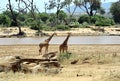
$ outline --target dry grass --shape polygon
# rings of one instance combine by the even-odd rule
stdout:
[[[120,81],[120,60],[120,45],[69,45],[69,52],[73,53],[72,54],[71,58],[63,61],[62,64],[64,68],[62,69],[61,73],[57,74],[58,75],[52,74],[41,73],[34,75],[36,74],[28,74],[18,73],[14,74],[11,72],[6,74],[4,73],[0,73],[0,81],[40,81],[38,80],[45,81],[74,81],[72,80],[77,81]],[[37,54],[39,54],[38,49],[38,45],[4,45],[2,46],[1,44],[0,49],[0,57],[11,55],[16,55],[25,57],[36,58],[40,58],[41,56]],[[50,45],[49,51],[58,51],[58,49],[59,45]],[[70,62],[76,59],[79,59],[78,63],[74,65],[71,65]],[[79,75],[77,78],[77,74]]]

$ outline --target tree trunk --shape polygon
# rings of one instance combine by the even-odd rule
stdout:
[[[11,1],[9,0],[8,0],[9,4],[9,8],[11,12],[11,14],[13,18],[12,18],[15,23],[17,24],[19,32],[18,35],[23,35],[23,33],[19,24],[17,20],[17,18],[14,13],[11,5]]]

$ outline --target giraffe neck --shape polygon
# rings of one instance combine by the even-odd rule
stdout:
[[[63,43],[64,45],[67,44],[68,40],[70,36],[71,35],[68,35]]]
[[[51,42],[50,41],[54,35],[53,33],[48,39],[46,39],[47,42]]]

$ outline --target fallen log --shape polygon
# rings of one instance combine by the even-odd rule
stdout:
[[[50,62],[48,61],[57,61],[57,59],[36,59],[30,58],[27,58],[19,60],[22,62],[30,62],[37,63],[46,61]]]
[[[40,64],[44,65],[46,67],[55,67],[59,68],[60,67],[60,63],[57,61],[52,61],[48,62],[40,62]]]

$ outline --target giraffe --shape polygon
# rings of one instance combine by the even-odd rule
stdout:
[[[53,36],[57,34],[55,33],[53,33],[50,37],[43,42],[39,44],[39,49],[40,47],[39,51],[39,55],[41,53],[42,55],[42,48],[45,47],[45,53],[49,52],[48,51],[49,43]]]
[[[67,43],[69,38],[71,34],[72,33],[68,33],[68,35],[64,41],[59,47],[60,54],[62,51],[64,54],[65,50],[67,52],[68,51],[68,47]]]

